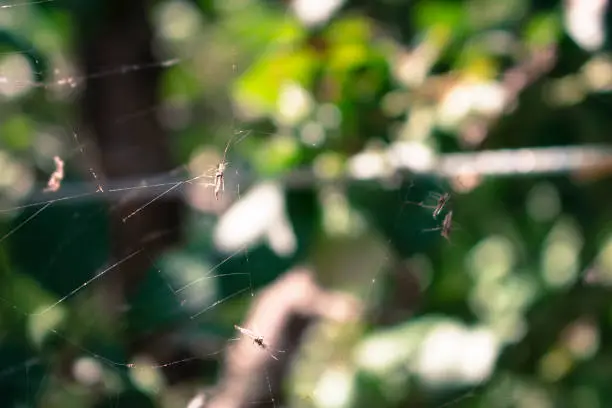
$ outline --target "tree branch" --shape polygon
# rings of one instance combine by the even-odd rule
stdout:
[[[283,379],[289,371],[291,362],[308,327],[320,318],[344,321],[355,319],[360,313],[360,305],[358,301],[346,295],[330,292],[320,288],[314,280],[312,272],[306,268],[298,268],[285,274],[258,295],[246,319],[241,326],[264,336],[264,341],[274,349],[285,351],[278,354],[278,361],[272,358],[269,353],[256,345],[248,338],[242,339],[227,351],[224,368],[219,382],[213,391],[210,400],[205,401],[202,395],[194,397],[193,407],[200,399],[207,408],[228,408],[261,407],[270,405],[270,390],[275,400],[276,406],[280,405],[280,389]]]

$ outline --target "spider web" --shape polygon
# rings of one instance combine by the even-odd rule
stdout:
[[[19,215],[18,222],[0,236],[0,245],[16,242],[30,252],[40,251],[47,254],[45,269],[32,274],[34,278],[17,273],[6,274],[7,285],[0,290],[0,316],[7,316],[26,336],[42,332],[27,352],[17,347],[14,360],[0,365],[0,388],[3,381],[26,386],[19,395],[26,396],[22,404],[34,407],[54,389],[64,401],[79,400],[78,393],[56,375],[57,363],[50,357],[56,349],[67,348],[73,355],[72,375],[87,385],[104,384],[106,394],[115,396],[112,406],[122,406],[119,397],[122,379],[137,383],[153,392],[164,386],[159,369],[185,365],[193,361],[222,356],[234,340],[253,342],[231,329],[215,326],[215,314],[232,317],[233,323],[240,324],[244,297],[253,299],[263,279],[251,271],[251,267],[227,267],[234,262],[250,263],[247,245],[218,255],[210,243],[212,237],[200,231],[212,231],[216,220],[204,211],[198,212],[202,201],[215,204],[213,192],[216,186],[214,166],[227,158],[230,163],[225,173],[227,186],[221,200],[241,199],[237,173],[240,163],[232,161],[239,143],[265,133],[241,128],[235,114],[231,114],[231,132],[218,136],[221,154],[201,153],[184,165],[163,174],[135,180],[105,180],[95,159],[95,148],[87,141],[87,132],[69,124],[60,125],[61,158],[66,164],[67,174],[56,194],[43,193],[44,186],[31,180],[19,188],[9,187],[0,215]],[[149,259],[153,265],[140,291],[124,305],[115,304],[124,314],[139,315],[134,332],[152,332],[166,324],[179,324],[192,337],[191,328],[201,322],[215,329],[218,339],[194,357],[181,358],[171,357],[163,361],[153,361],[146,355],[129,356],[119,345],[105,346],[105,341],[112,343],[105,331],[107,324],[95,309],[100,305],[94,289],[136,256],[147,252],[146,245],[134,249],[120,259],[108,262],[108,249],[102,238],[94,242],[81,242],[91,235],[91,228],[98,228],[100,237],[105,236],[100,217],[114,212],[127,199],[134,196],[146,201],[122,219],[123,223],[138,222],[138,218],[152,204],[164,199],[187,196],[194,208],[189,221],[189,241],[206,242],[203,246],[216,254],[205,259],[196,250],[172,251],[160,259]],[[191,56],[169,57],[158,62],[111,67],[86,76],[55,74],[59,79],[43,82],[0,76],[0,84],[70,94],[95,79],[108,76],[139,75],[150,69],[173,69],[194,62]],[[71,255],[89,249],[89,261],[70,279],[59,283],[51,271],[61,271],[71,267]],[[373,277],[364,285],[366,293],[359,297],[370,304],[380,279],[386,272],[380,264],[391,258],[388,254],[375,262]],[[120,126],[141,116],[163,112],[168,106],[152,106],[115,118],[114,124]],[[57,236],[41,236],[42,232],[52,231],[49,218],[57,216],[71,219],[65,233],[59,230]],[[52,165],[53,149],[48,148],[35,161],[48,178],[55,169]],[[71,180],[73,162],[85,162],[84,172],[90,178],[82,183]],[[0,12],[43,3],[53,3],[54,0],[45,0],[0,6]],[[270,406],[278,406],[268,371],[260,374],[265,377]],[[15,334],[0,331],[0,344]],[[161,231],[159,236],[147,237],[150,243],[170,231]],[[30,296],[19,299],[14,294],[30,291]],[[238,77],[236,64],[232,61],[232,77]],[[27,196],[28,204],[12,205]],[[261,398],[254,398],[253,403],[261,404]],[[71,205],[83,207],[77,210],[70,209]],[[73,318],[78,324],[68,324]],[[257,332],[257,326],[247,329]],[[266,333],[256,333],[265,339]]]
[[[75,303],[92,312],[87,288],[96,286],[123,264],[146,251],[144,245],[115,262],[100,268],[90,268],[91,277],[65,286],[72,286],[71,290],[62,289],[55,300],[35,287],[30,288],[45,300],[29,299],[29,304],[16,303],[14,294],[33,282],[24,282],[12,276],[0,294],[3,311],[11,320],[17,320],[24,330],[33,330],[32,326],[42,325],[47,333],[37,346],[43,351],[49,342],[66,344],[76,352],[73,375],[80,380],[107,384],[103,377],[120,378],[131,372],[133,378],[154,377],[158,369],[184,364],[190,361],[223,354],[228,344],[228,340],[217,341],[216,349],[198,356],[161,362],[156,362],[145,359],[135,360],[117,357],[115,353],[92,347],[90,332],[100,334],[95,325],[105,325],[96,318],[90,319],[76,335],[66,328],[66,315],[83,321],[84,314],[70,310]],[[90,183],[85,183],[75,189],[70,180],[62,180],[59,190],[53,199],[34,184],[34,192],[29,198],[30,204],[5,207],[1,211],[6,214],[32,213],[20,218],[14,226],[0,237],[0,243],[6,244],[15,238],[28,235],[45,226],[44,216],[61,205],[60,211],[71,212],[63,208],[83,202],[111,201],[110,207],[74,212],[71,231],[60,238],[46,237],[46,247],[52,247],[47,269],[69,256],[68,251],[100,215],[111,213],[121,205],[123,195],[138,192],[139,199],[146,193],[151,199],[122,219],[128,224],[151,204],[170,195],[183,194],[184,188],[191,188],[195,195],[212,195],[216,182],[214,174],[208,171],[187,177],[175,175],[189,169],[184,166],[155,178],[162,182],[152,183],[148,180],[138,180],[123,182],[118,185],[99,179],[97,167],[91,160],[88,143],[82,143],[79,131],[68,126],[74,145],[61,158],[69,169],[74,159],[85,160],[95,188],[89,188]],[[206,269],[193,255],[171,254],[166,262],[186,266],[192,273],[170,279],[154,261],[157,276],[163,283],[163,289],[175,299],[177,307],[167,312],[165,317],[175,319],[175,314],[187,314],[187,322],[203,320],[219,307],[235,302],[245,295],[255,296],[251,271],[243,272],[215,273],[218,269],[244,253],[248,262],[247,248],[241,248],[230,253]],[[28,358],[18,363],[3,361],[0,367],[0,382],[7,379],[20,384],[19,377],[25,374],[26,389],[21,394],[27,398],[20,403],[35,405],[50,386],[64,388],[64,399],[72,392],[60,381],[55,379],[51,370],[54,364],[42,356]],[[114,75],[135,75],[152,68],[170,68],[186,63],[189,58],[169,58],[159,62],[127,65],[103,70],[84,77],[67,76],[48,82],[12,79],[7,76],[0,77],[1,82],[10,86],[49,89],[65,88],[76,89],[91,80]],[[226,142],[222,162],[238,143],[251,134],[236,129],[235,115],[232,115],[232,133]],[[242,288],[218,297],[215,282],[230,277],[242,278]],[[155,106],[117,118],[115,123],[122,124],[138,116],[154,113],[161,107]],[[45,1],[0,5],[0,9],[10,9],[54,1]],[[213,221],[196,215],[194,221],[208,230],[212,229]],[[106,258],[106,251],[100,250],[95,255],[93,265]],[[265,373],[271,404],[275,405],[269,376]],[[231,187],[221,193],[231,196],[240,192]],[[38,277],[47,282],[52,278],[44,270]],[[136,309],[140,306],[137,298],[128,308]],[[236,76],[236,66],[232,63],[232,74]],[[1,339],[9,338],[12,333],[5,333]],[[114,387],[107,385],[111,395]],[[143,308],[154,310],[146,303]],[[208,167],[201,164],[195,168]],[[10,56],[20,53],[6,53]],[[153,242],[157,237],[149,237]],[[149,383],[156,383],[149,378]]]

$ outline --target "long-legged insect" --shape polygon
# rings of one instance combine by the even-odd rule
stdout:
[[[443,220],[442,224],[440,227],[423,230],[426,231],[432,231],[441,230],[441,236],[442,236],[450,242],[450,235],[452,231],[453,227],[452,222],[452,216],[453,212],[451,209],[446,215]]]
[[[434,219],[438,217],[444,208],[448,203],[450,201],[451,195],[450,193],[445,193],[441,195],[440,194],[436,194],[433,196],[437,197],[437,201],[436,205],[425,205],[424,202],[415,202],[409,201],[405,202],[413,204],[418,205],[424,208],[430,208],[434,209],[432,214]]]
[[[271,347],[264,342],[264,337],[255,333],[249,329],[243,328],[237,325],[234,325],[234,328],[240,332],[241,334],[245,335],[253,340],[254,344],[255,344],[264,350],[268,351],[271,357],[278,361],[278,359],[271,351]],[[281,353],[285,351],[282,350],[274,350]]]
[[[214,180],[213,187],[214,185],[214,195],[216,200],[219,201],[219,194],[224,191],[224,172],[229,162],[226,161],[226,156],[231,143],[233,139],[234,135],[233,135],[228,142],[225,148],[222,160],[218,164],[215,169]],[[236,142],[236,144],[243,140],[247,136],[250,134],[250,130]]]
[[[224,190],[224,172],[226,167],[228,163],[224,160],[218,164],[215,171],[214,190],[215,199],[218,201],[219,199],[219,193]]]
[[[209,174],[205,173],[187,180],[185,180],[175,183],[168,189],[147,202],[142,206],[132,212],[121,220],[125,223],[130,218],[162,197],[181,186],[187,183],[192,183],[196,180],[204,178],[211,178]],[[205,183],[204,186],[215,186],[215,196],[218,201],[218,193],[224,190],[224,171],[228,163],[225,160],[225,156],[229,148],[232,139],[230,139],[227,144],[224,153],[223,159],[217,166],[215,170],[215,183]],[[237,143],[250,134],[250,130],[240,139],[239,139]]]

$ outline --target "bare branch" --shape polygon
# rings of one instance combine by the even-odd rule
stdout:
[[[54,159],[55,166],[55,170],[50,177],[48,181],[47,186],[42,192],[55,192],[59,190],[61,186],[61,183],[64,177],[64,162],[60,157],[56,156],[52,159]]]
[[[261,293],[254,302],[246,320],[240,326],[256,328],[258,335],[265,336],[266,342],[276,348],[281,348],[285,351],[278,360],[272,359],[268,353],[253,345],[253,341],[238,341],[235,346],[228,348],[223,373],[210,401],[205,405],[211,408],[235,408],[265,406],[270,406],[270,391],[277,402],[283,377],[289,369],[292,357],[299,347],[301,339],[309,325],[319,318],[323,318],[344,321],[356,318],[360,312],[360,304],[354,299],[346,295],[328,292],[320,288],[314,280],[311,271],[305,268],[299,268],[285,274]]]

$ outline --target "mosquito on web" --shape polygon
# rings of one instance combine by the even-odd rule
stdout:
[[[239,131],[232,136],[226,145],[224,151],[223,156],[221,160],[214,169],[213,183],[208,183],[204,185],[214,187],[214,196],[218,202],[220,193],[224,192],[225,171],[229,163],[226,159],[229,148],[230,147],[235,135],[243,132]],[[239,143],[251,133],[251,131],[246,131],[243,136],[238,139],[234,144],[234,145]]]
[[[214,186],[215,198],[218,200],[219,193],[224,190],[224,171],[229,163],[225,159],[228,150],[233,139],[233,135],[228,142],[225,149],[223,158],[216,168],[215,168],[214,183],[205,183],[204,186]],[[125,223],[130,218],[134,216],[147,207],[175,189],[187,183],[192,183],[200,179],[212,177],[205,173],[192,178],[175,183],[169,188],[132,212],[121,219]],[[235,143],[238,143],[252,132],[248,131]]]
[[[268,344],[264,342],[264,337],[255,333],[248,329],[241,327],[237,325],[234,325],[234,328],[244,335],[252,339],[254,343],[262,349],[268,352],[272,358],[278,361],[278,358],[272,353],[272,349]],[[275,352],[280,353],[284,353],[284,350],[274,350]]]
[[[452,218],[453,214],[452,210],[446,214],[444,218],[441,226],[434,228],[422,230],[425,232],[428,231],[435,231],[440,230],[441,232],[441,236],[443,237],[450,242],[450,236],[454,228]]]
[[[414,204],[424,208],[429,208],[434,210],[432,214],[434,219],[438,219],[437,218],[450,201],[451,194],[447,192],[442,194],[434,193],[430,193],[431,196],[437,200],[436,205],[426,205],[423,201],[419,202],[407,201],[404,203]]]
[[[432,182],[438,186],[438,189],[446,190],[446,192],[429,192],[428,197],[436,200],[436,204],[426,204],[426,199],[420,202],[410,201],[404,201],[404,203],[417,205],[424,208],[433,209],[432,215],[435,220],[448,208],[451,201],[451,197],[455,195],[446,188],[443,189],[441,183],[437,181]],[[452,176],[449,180],[451,184],[450,188],[453,192],[466,193],[477,187],[481,181],[478,175],[468,173]],[[414,185],[414,180],[409,187],[411,189]]]
[[[229,140],[225,147],[222,160],[218,163],[214,170],[214,176],[213,183],[206,184],[209,186],[214,186],[214,192],[215,200],[219,201],[219,195],[224,192],[224,174],[229,162],[226,161],[226,156],[229,148],[234,137],[242,132],[242,130],[237,131],[239,132],[235,132]],[[237,144],[250,134],[250,131],[247,131],[242,137],[237,140],[235,144]],[[232,64],[232,70],[235,77],[236,73],[236,64]],[[232,126],[235,130],[234,123],[235,121],[233,117],[232,122]]]

